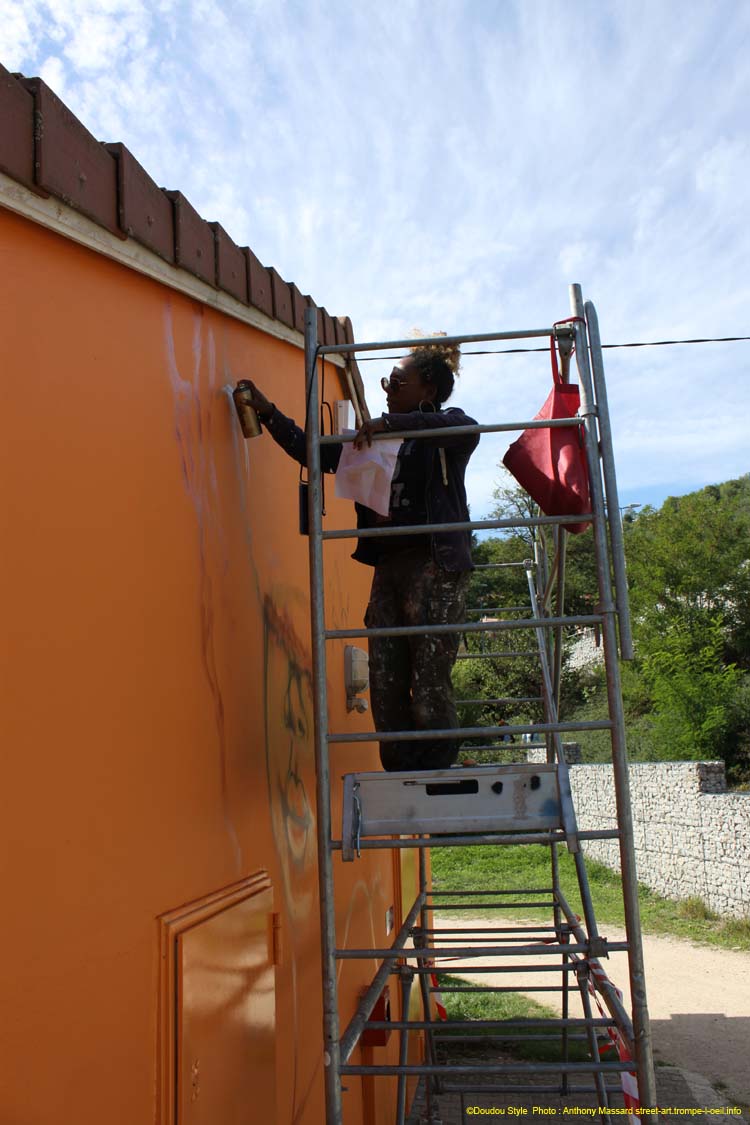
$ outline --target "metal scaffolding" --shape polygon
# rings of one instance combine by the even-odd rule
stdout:
[[[498,432],[575,424],[583,434],[591,484],[591,512],[584,514],[367,529],[323,530],[320,444],[352,440],[342,435],[321,435],[317,363],[324,355],[414,347],[415,340],[319,346],[315,310],[307,310],[305,324],[309,535],[324,1033],[326,1125],[343,1125],[342,1080],[349,1076],[397,1076],[396,1125],[406,1121],[406,1079],[421,1076],[428,1105],[440,1093],[564,1094],[594,1093],[603,1121],[634,1074],[641,1106],[657,1106],[645,985],[618,655],[629,660],[632,650],[623,547],[601,347],[595,308],[570,286],[572,321],[539,329],[418,340],[420,344],[548,338],[568,354],[574,344],[582,399],[578,418],[513,422],[441,430],[441,434]],[[507,649],[462,652],[459,658],[507,660],[535,655],[540,671],[540,695],[461,703],[542,703],[543,723],[382,732],[330,731],[326,689],[326,646],[331,640],[453,632],[485,639],[503,633]],[[529,605],[470,609],[468,615],[502,614],[499,619],[419,627],[328,629],[325,622],[323,553],[325,540],[447,531],[523,528],[534,531],[534,557],[509,564],[525,568]],[[524,972],[535,982],[522,991],[561,992],[562,1016],[557,1019],[480,1021],[487,1046],[510,1039],[521,1024],[536,1037],[556,1037],[562,1048],[559,1062],[446,1063],[442,1051],[448,1031],[432,1018],[434,992],[515,991],[518,985],[439,983],[447,958],[495,982],[509,972]],[[419,890],[389,948],[340,948],[335,927],[333,859],[355,862],[364,849],[419,849]],[[330,801],[329,745],[347,743],[483,738],[495,749],[501,737],[543,736],[546,760],[397,773],[353,773],[345,778],[341,835],[334,833]],[[550,886],[541,888],[490,888],[475,892],[438,892],[430,889],[425,852],[426,848],[543,843],[550,849]],[[584,730],[610,731],[618,823],[612,831],[579,831],[561,735]],[[587,625],[601,630],[609,718],[566,723],[559,714],[564,629]],[[612,943],[599,936],[581,843],[605,837],[619,840],[627,941]],[[566,615],[564,605],[566,525],[586,521],[593,525],[598,588],[595,613]],[[500,924],[509,905],[550,913],[549,924],[508,926],[490,924],[473,933],[435,926],[440,911],[497,911]],[[337,991],[337,965],[350,958],[381,962],[348,1025],[341,1031]],[[389,1029],[400,1034],[399,1062],[392,1065],[356,1065],[349,1061],[364,1032]],[[633,1019],[600,964],[614,949],[628,952]],[[584,915],[579,919],[560,888],[558,849],[563,844],[573,856]],[[371,1017],[391,974],[400,981],[401,1018],[387,1021]],[[408,1065],[409,1035],[424,1035],[424,1062]],[[409,997],[415,983],[422,997],[422,1020],[409,1020]],[[615,1059],[600,1057],[598,1036],[605,1035],[618,1047]],[[570,1046],[580,1038],[589,1052],[585,1061],[571,1061]],[[457,1043],[455,1032],[476,1030],[476,1021],[451,1023],[450,1043]],[[579,994],[583,1017],[569,1016],[572,991]],[[402,438],[435,437],[433,430],[399,433]],[[515,648],[512,642],[517,631],[525,639]]]

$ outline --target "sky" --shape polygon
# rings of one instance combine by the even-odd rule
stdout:
[[[570,315],[568,285],[576,281],[597,308],[603,343],[750,334],[750,4],[737,0],[687,5],[681,0],[353,0],[3,0],[0,61],[10,70],[41,76],[99,140],[124,142],[159,185],[181,190],[206,220],[218,220],[232,237],[335,315],[351,315],[357,340],[395,339],[414,329],[466,333],[538,328]],[[621,505],[651,504],[749,471],[747,420],[750,403],[750,342],[607,351],[605,361]],[[533,417],[550,390],[549,357],[541,354],[465,356],[453,403],[485,424]],[[466,479],[473,518],[487,516],[509,435],[483,437]],[[393,360],[361,363],[373,413],[385,406],[378,382]]]

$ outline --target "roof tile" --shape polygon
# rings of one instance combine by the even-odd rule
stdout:
[[[304,333],[304,316],[307,305],[307,300],[295,284],[291,282],[290,287],[292,300],[294,327]]]
[[[317,336],[319,344],[324,338],[324,309],[319,307],[317,309]]]
[[[294,324],[292,298],[289,284],[285,282],[273,267],[269,267],[269,272],[271,279],[274,317],[292,328]]]
[[[243,251],[246,257],[250,304],[257,309],[270,317],[274,317],[271,279],[268,269],[262,265],[260,261],[249,247],[244,247]]]
[[[118,203],[119,222],[122,231],[169,262],[175,263],[175,240],[173,207],[170,201],[122,142],[106,145],[107,150],[117,159]]]
[[[117,209],[117,166],[114,157],[92,135],[40,78],[23,78],[20,83],[35,96],[35,177],[37,185],[121,237],[125,237],[119,229]]]
[[[0,170],[27,187],[35,189],[34,164],[34,97],[0,64]]]
[[[345,343],[354,343],[355,338],[351,319],[347,316],[337,318],[338,323],[344,328],[344,335],[343,340],[339,341]]]
[[[169,190],[164,193],[172,200],[174,207],[175,245],[175,263],[211,285],[216,285],[215,245],[213,232],[208,224],[198,213],[181,192]]]
[[[214,233],[216,261],[216,283],[218,287],[229,293],[245,304],[249,303],[248,296],[247,262],[244,253],[232,240],[220,224],[215,221],[209,224]]]

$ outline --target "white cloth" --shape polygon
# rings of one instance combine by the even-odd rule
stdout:
[[[343,444],[340,460],[335,476],[335,492],[338,497],[354,500],[383,516],[389,516],[391,484],[402,439],[389,440],[378,440],[360,450],[355,450],[352,442]],[[344,431],[351,434],[355,431]]]

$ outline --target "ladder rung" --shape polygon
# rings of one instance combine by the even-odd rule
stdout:
[[[560,1084],[554,1085],[494,1085],[490,1084],[474,1085],[453,1085],[442,1083],[440,1093],[449,1094],[521,1094],[530,1093],[536,1096],[543,1093],[561,1094]],[[584,1094],[599,1094],[598,1088],[592,1085],[568,1085],[566,1096],[571,1098]],[[609,1096],[619,1095],[622,1102],[622,1090],[620,1084],[604,1085]]]
[[[611,730],[614,724],[609,720],[590,720],[588,721],[529,724],[497,727],[463,727],[436,729],[370,732],[330,732],[327,737],[330,743],[427,741],[449,739],[459,739],[500,736],[507,733],[511,735],[527,733],[543,734],[557,732],[569,732],[587,730]]]
[[[340,960],[401,958],[422,960],[427,959],[469,959],[478,957],[503,956],[532,956],[543,955],[547,956],[577,954],[585,957],[589,956],[589,944],[559,943],[540,943],[531,945],[509,946],[480,946],[474,947],[460,946],[439,948],[431,947],[417,948],[413,947],[383,948],[339,949],[334,950],[335,957]],[[616,952],[627,951],[629,947],[627,942],[606,942],[607,952]]]
[[[469,970],[472,975],[476,974],[533,973],[566,973],[575,972],[576,965],[572,962],[565,964],[542,965],[478,966],[472,966]],[[457,967],[442,967],[437,966],[425,967],[418,965],[409,967],[416,974],[444,974],[455,975]],[[523,991],[523,988],[517,988],[516,991]],[[534,955],[539,951],[535,948]]]
[[[500,889],[452,891],[444,891],[431,889],[426,892],[427,896],[432,898],[443,897],[450,897],[499,896],[519,894],[528,895],[543,895],[552,894],[554,890],[551,886],[542,888]]]
[[[554,901],[540,902],[528,902],[494,903],[437,903],[433,905],[426,904],[425,909],[432,910],[438,909],[457,910],[497,910],[521,908],[528,909],[550,909],[554,907]]]
[[[536,928],[531,927],[524,929],[523,933],[517,936],[510,935],[506,937],[500,936],[500,931],[492,931],[495,935],[498,947],[504,950],[506,942],[509,946],[516,944],[536,945],[553,941],[552,935],[555,931],[553,927],[543,928]],[[445,956],[450,952],[446,949],[439,948],[441,944],[445,946],[457,941],[461,936],[461,931],[450,931],[452,936],[443,938],[438,935],[440,931],[430,931],[432,943],[436,950],[436,956]],[[462,944],[471,949],[478,954],[480,945],[490,939],[486,936],[472,934],[463,938]]]
[[[566,836],[562,830],[546,832],[506,833],[499,835],[465,833],[461,835],[431,835],[426,838],[409,838],[395,839],[363,838],[359,843],[360,850],[417,849],[429,849],[437,847],[488,846],[512,846],[534,844],[566,843]],[[619,839],[621,835],[620,829],[580,831],[575,834],[579,841],[609,839]],[[339,839],[329,841],[329,846],[332,851],[341,851],[344,843]]]
[[[548,337],[552,337],[556,340],[574,337],[576,332],[569,322],[555,324],[550,328],[544,328],[524,330],[509,330],[477,334],[426,337],[418,338],[419,346],[438,345],[442,348],[446,345],[489,342],[504,340],[521,340]],[[345,344],[320,345],[317,349],[317,355],[357,353],[363,351],[376,351],[396,349],[413,349],[415,345],[415,338],[403,340],[352,342]]]
[[[583,1074],[614,1074],[633,1070],[635,1064],[632,1060],[627,1062],[590,1060],[584,1063],[559,1062],[555,1063],[529,1062],[508,1063],[489,1065],[447,1064],[439,1065],[432,1064],[414,1065],[355,1065],[347,1064],[340,1067],[340,1074],[357,1075],[431,1075],[440,1076],[449,1072],[453,1074],[512,1074],[529,1072],[535,1074],[558,1074],[562,1073]]]
[[[430,986],[428,990],[432,993],[446,994],[451,993],[498,993],[519,992],[518,985],[499,986],[479,985],[455,986],[442,985],[438,987]],[[560,985],[523,985],[523,993],[534,992],[565,992],[566,988]]]
[[[354,538],[358,539],[384,537],[395,537],[417,534],[430,534],[469,530],[515,529],[549,525],[566,525],[593,521],[594,517],[591,512],[579,514],[534,517],[519,519],[506,519],[428,524],[421,525],[387,526],[375,528],[353,528],[323,531],[322,540]],[[441,437],[449,435],[449,427],[440,430]],[[407,434],[403,431],[398,437],[406,440]],[[458,432],[465,433],[467,429],[462,427]],[[424,436],[425,431],[420,431],[420,435]]]
[[[545,1028],[562,1030],[571,1028],[598,1027],[604,1028],[617,1026],[613,1019],[595,1018],[588,1019],[580,1017],[564,1018],[539,1018],[499,1020],[448,1020],[451,1029],[492,1028]],[[412,1020],[414,1021],[367,1021],[366,1027],[375,1030],[442,1030],[441,1024],[436,1021]]]
[[[431,936],[433,940],[439,940],[441,935],[464,935],[473,937],[480,934],[501,934],[505,933],[512,934],[534,934],[557,933],[555,926],[545,926],[497,927],[473,927],[469,930],[458,928],[433,929],[419,927],[419,933]],[[482,908],[480,903],[477,908]],[[563,928],[567,929],[567,923]]]
[[[566,843],[566,836],[561,830],[557,832],[531,832],[523,834],[511,833],[500,835],[473,834],[436,836],[432,835],[426,838],[409,838],[395,839],[363,838],[358,845],[361,850],[375,850],[430,849],[438,847],[483,846],[513,846],[531,844],[539,844],[548,846],[553,843]],[[330,840],[329,847],[331,851],[340,851],[344,848],[342,840]],[[584,834],[578,834],[583,838]]]
[[[479,622],[435,624],[420,626],[387,626],[374,628],[342,629],[326,629],[325,636],[326,640],[368,638],[373,637],[402,637],[440,635],[452,633],[482,633],[580,625],[601,624],[603,620],[602,614],[592,614],[574,616],[521,618],[489,623]]]
[[[561,1037],[560,1032],[536,1033],[524,1033],[520,1037],[518,1033],[512,1034],[491,1034],[477,1033],[473,1035],[459,1035],[451,1033],[451,1031],[433,1031],[433,1041],[436,1045],[445,1046],[462,1043],[487,1044],[510,1042],[559,1042]],[[581,1033],[569,1033],[567,1037],[569,1043],[588,1042],[588,1035]],[[446,1070],[450,1070],[450,1063],[445,1063]]]

